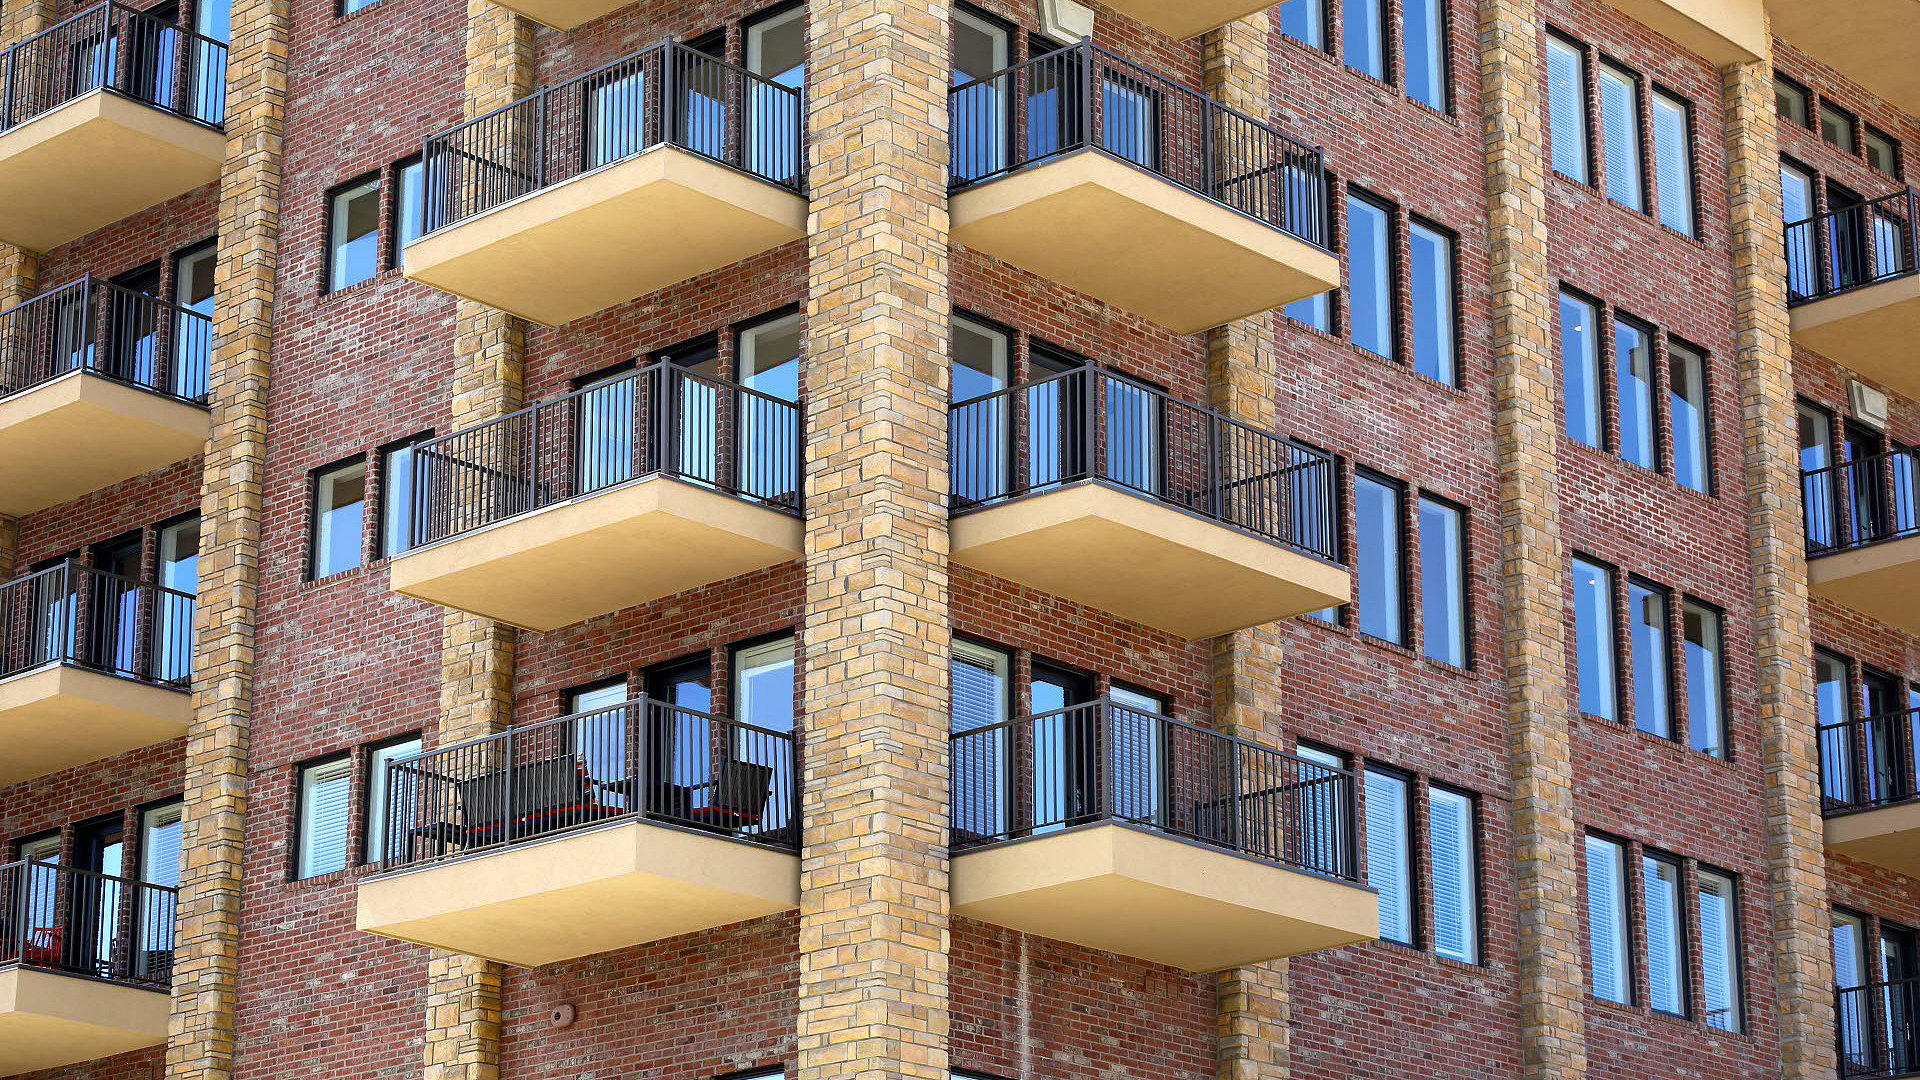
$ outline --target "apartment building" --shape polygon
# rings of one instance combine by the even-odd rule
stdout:
[[[66,1080],[564,1079],[1567,1080],[1920,1078],[1920,228],[1920,4],[1907,0],[1047,0],[0,0],[0,1075]]]

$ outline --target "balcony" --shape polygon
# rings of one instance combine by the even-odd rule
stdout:
[[[1810,591],[1910,633],[1920,633],[1920,488],[1916,487],[1917,452],[1910,447],[1802,473],[1803,499],[1808,547]]]
[[[48,507],[203,453],[209,431],[209,416],[205,404],[211,323],[204,315],[159,299],[86,277],[0,313],[0,515],[16,516]]]
[[[419,445],[413,463],[415,547],[391,563],[391,587],[398,592],[525,628],[547,631],[797,558],[801,556],[799,411],[796,404],[663,363]]]
[[[0,59],[0,239],[38,252],[47,250],[217,180],[225,157],[226,46],[187,28],[111,2],[88,9],[18,43]]]
[[[1920,878],[1920,788],[1916,788],[1915,748],[1920,745],[1920,709],[1823,725],[1819,730],[1823,808],[1826,819],[1826,847],[1849,857],[1889,869],[1911,878]]]
[[[1723,66],[1756,60],[1768,55],[1768,30],[1763,0],[1610,0],[1615,8],[1717,66]]]
[[[1907,113],[1920,112],[1920,67],[1913,60],[1920,52],[1920,19],[1915,18],[1913,0],[1767,0],[1766,6],[1771,17],[1772,33]]]
[[[1839,1074],[1842,1080],[1885,1080],[1920,1076],[1920,979],[1904,978],[1839,989],[1835,991]]]
[[[189,693],[195,597],[183,593],[66,562],[0,586],[0,748],[0,787],[184,736],[192,712]]]
[[[956,87],[949,93],[953,138],[951,224],[952,240],[1184,334],[1199,332],[1339,286],[1340,261],[1327,250],[1326,181],[1319,150],[1291,140],[1266,124],[1086,42]]]
[[[1112,0],[1106,5],[1117,14],[1145,24],[1171,37],[1182,40],[1193,38],[1256,13],[1267,10],[1270,5],[1252,0]]]
[[[1355,791],[1352,774],[1105,699],[955,734],[953,739],[952,911],[961,916],[1191,971],[1211,971],[1337,947],[1378,936],[1376,898],[1360,881],[1354,829]]]
[[[357,926],[376,934],[531,968],[798,908],[799,898],[799,809],[792,735],[644,699],[443,747],[394,764],[381,820],[386,823],[384,872],[360,885]]]
[[[668,42],[504,107],[427,140],[424,151],[427,233],[407,246],[405,274],[415,280],[549,326],[561,325],[805,237],[806,217],[801,94],[702,53]]]
[[[1920,337],[1920,260],[1916,260],[1916,221],[1920,221],[1920,197],[1912,189],[1789,224],[1786,229],[1792,333],[1795,343],[1825,356],[1868,379],[1907,397],[1920,396],[1920,365],[1911,360],[1911,343]]]
[[[167,1037],[177,889],[36,861],[0,865],[0,1076],[9,1076],[99,1059],[164,1043]]]
[[[954,404],[950,416],[952,497],[951,560],[1190,639],[1209,637],[1343,603],[1350,595],[1349,575],[1335,561],[1335,466],[1331,458],[1110,372],[1087,367]]]

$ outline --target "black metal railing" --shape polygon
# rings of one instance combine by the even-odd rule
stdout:
[[[1915,484],[1920,463],[1920,449],[1902,448],[1802,473],[1804,518],[1809,555],[1815,556],[1920,534],[1920,487]]]
[[[0,966],[16,965],[88,976],[160,989],[170,986],[173,970],[177,889],[35,860],[0,865]]]
[[[221,127],[225,116],[227,45],[182,26],[110,1],[91,7],[19,42],[0,57],[0,131],[23,124],[89,92],[104,89],[212,127]]]
[[[69,664],[180,689],[188,688],[191,670],[195,597],[148,582],[91,569],[70,560],[0,585],[0,678],[49,664]]]
[[[1886,1078],[1920,1076],[1920,979],[1904,978],[1836,990],[1836,1028],[1840,1076],[1846,1080],[1882,1080]]]
[[[563,83],[557,84],[425,140],[426,231],[451,225],[522,196],[661,145],[673,145],[796,192],[805,188],[801,92],[670,40]]]
[[[1920,270],[1920,239],[1916,233],[1916,221],[1920,221],[1920,196],[1910,189],[1868,201],[1839,208],[1785,226],[1785,242],[1788,265],[1788,297],[1791,304],[1805,303],[1894,278],[1913,274]]]
[[[613,707],[514,728],[396,761],[391,767],[384,810],[386,869],[395,869],[478,853],[576,828],[628,818],[652,819],[784,850],[799,849],[798,775],[792,735],[642,697]]]
[[[207,316],[175,303],[88,276],[43,294],[0,313],[0,397],[26,390],[74,371],[86,370],[162,395],[203,403],[207,395],[212,323]]]
[[[510,415],[421,443],[413,454],[414,544],[429,543],[653,474],[673,476],[798,515],[800,504],[800,413],[796,404],[662,362],[537,404]]]
[[[1328,246],[1326,179],[1321,149],[1292,139],[1266,123],[1084,40],[949,90],[952,133],[951,183],[956,190],[1002,177],[1024,167],[1084,149],[1096,150],[1158,175],[1189,190],[1323,248]]]
[[[1084,367],[953,404],[950,410],[951,509],[956,515],[1081,481],[1102,481],[1325,560],[1336,560],[1335,464],[1331,457],[1112,372]]]
[[[1827,813],[1844,813],[1890,805],[1920,798],[1916,783],[1916,746],[1920,744],[1920,708],[1823,725],[1818,730],[1823,806]]]
[[[1087,704],[955,733],[952,737],[953,845],[956,851],[1105,821],[1130,823],[1279,864],[1343,880],[1358,881],[1355,787],[1351,771],[1335,768],[1102,698]]]

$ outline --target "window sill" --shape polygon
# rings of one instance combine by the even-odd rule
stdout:
[[[279,884],[285,892],[298,892],[313,891],[333,887],[345,882],[356,882],[377,872],[378,868],[372,864],[359,864],[335,871],[303,878],[293,878],[290,871],[287,879]]]
[[[1465,399],[1472,396],[1466,385],[1454,385],[1440,381],[1414,369],[1410,363],[1399,359],[1383,356],[1334,333],[1287,316],[1281,308],[1281,316],[1291,328],[1303,334],[1342,347],[1360,359],[1410,378],[1427,387]]]
[[[1631,734],[1643,748],[1661,751],[1682,762],[1697,762],[1724,769],[1740,769],[1744,764],[1731,757],[1721,757],[1681,744],[1675,740],[1645,731],[1626,721],[1615,720],[1581,711],[1580,716],[1582,720],[1598,728],[1614,732],[1624,737]]]
[[[1665,1012],[1643,1005],[1626,1004],[1596,997],[1588,988],[1583,994],[1587,1006],[1623,1018],[1637,1018],[1643,1022],[1652,1021],[1662,1022],[1674,1028],[1713,1038],[1723,1038],[1744,1043],[1756,1043],[1760,1040],[1746,1031],[1730,1031],[1709,1026],[1700,1020]]]
[[[383,270],[368,278],[349,286],[328,292],[323,286],[318,298],[319,302],[323,305],[342,300],[374,289],[391,281],[403,279],[404,275],[400,268],[394,267]]]
[[[1563,417],[1560,435],[1563,447],[1571,448],[1575,453],[1595,459],[1599,465],[1623,470],[1626,474],[1647,481],[1663,482],[1684,497],[1700,500],[1711,506],[1720,506],[1723,500],[1721,495],[1700,491],[1678,481],[1674,476],[1648,468],[1626,459],[1613,450],[1598,448],[1565,433]]]

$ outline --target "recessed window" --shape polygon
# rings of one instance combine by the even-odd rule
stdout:
[[[1401,41],[1405,56],[1405,85],[1409,96],[1437,110],[1446,111],[1448,107],[1446,20],[1443,0],[1403,0],[1403,19]]]
[[[1584,184],[1591,181],[1590,153],[1587,120],[1587,57],[1583,47],[1556,35],[1547,38],[1547,87],[1549,130],[1552,163],[1555,170]]]
[[[393,235],[390,265],[397,267],[404,265],[404,249],[407,244],[419,238],[424,233],[425,178],[423,161],[418,154],[395,165],[395,197],[393,212]]]
[[[380,180],[375,176],[335,190],[329,197],[328,238],[328,290],[335,291],[350,287],[373,277],[379,271],[378,238],[380,215]]]
[[[1656,89],[1652,96],[1652,122],[1654,169],[1660,221],[1674,230],[1690,236],[1695,234],[1694,183],[1692,164],[1692,142],[1689,107],[1684,100]]]
[[[1706,361],[1703,353],[1680,341],[1669,339],[1668,379],[1669,383],[1668,410],[1672,432],[1673,456],[1672,467],[1674,479],[1682,485],[1703,493],[1711,489]]]
[[[1380,937],[1406,945],[1416,945],[1413,888],[1413,866],[1410,836],[1412,813],[1410,783],[1401,775],[1368,768],[1365,774],[1367,879],[1378,895]]]
[[[1595,448],[1602,448],[1604,443],[1597,313],[1595,305],[1563,291],[1560,296],[1560,346],[1566,432],[1569,437]]]
[[[1600,97],[1607,196],[1633,209],[1645,209],[1644,185],[1640,156],[1639,127],[1640,104],[1638,79],[1634,74],[1611,63],[1602,63],[1600,74]]]
[[[1397,354],[1393,324],[1393,288],[1391,266],[1392,212],[1386,207],[1356,194],[1348,198],[1348,224],[1349,302],[1352,338],[1355,344],[1384,358],[1393,359]]]
[[[1721,613],[1695,600],[1686,600],[1682,609],[1690,744],[1693,749],[1721,758],[1728,757],[1724,695],[1725,672]]]
[[[417,786],[404,783],[397,786],[391,783],[390,769],[395,761],[418,755],[423,747],[417,736],[375,747],[368,755],[368,768],[363,862],[376,863],[385,859],[389,821],[405,823],[410,819],[410,800]]]
[[[1580,557],[1571,562],[1575,612],[1576,668],[1580,707],[1583,713],[1610,720],[1617,718],[1618,670],[1616,666],[1613,571]]]
[[[1429,787],[1429,860],[1432,871],[1432,900],[1434,919],[1434,950],[1438,955],[1466,963],[1477,963],[1479,939],[1474,804],[1472,797],[1443,787]]]
[[[296,878],[306,878],[343,870],[348,864],[349,830],[352,782],[352,761],[348,755],[340,755],[323,761],[305,766],[299,771]]]
[[[1803,128],[1811,127],[1810,93],[1805,88],[1783,77],[1775,76],[1775,103],[1777,116],[1786,123]]]
[[[1463,668],[1467,661],[1466,576],[1464,513],[1457,507],[1423,495],[1419,505],[1419,531],[1423,652],[1430,658]]]
[[[1398,485],[1364,473],[1355,478],[1355,582],[1357,627],[1363,633],[1398,644],[1405,644],[1404,560],[1402,551],[1404,492]]]
[[[1649,470],[1657,470],[1657,436],[1655,428],[1652,335],[1647,328],[1633,321],[1617,318],[1614,322],[1614,370],[1619,422],[1619,452],[1626,460]]]
[[[1822,100],[1819,109],[1820,132],[1824,141],[1844,152],[1851,154],[1856,152],[1856,121],[1854,116],[1830,102]]]
[[[339,15],[343,17],[379,2],[379,0],[339,0]]]
[[[1345,64],[1383,82],[1387,77],[1386,56],[1386,5],[1384,0],[1342,0],[1341,14],[1344,43]]]
[[[357,460],[317,472],[314,479],[312,578],[321,578],[360,566],[362,562],[362,545],[365,498],[366,465],[364,460]]]
[[[1898,141],[1868,124],[1864,129],[1863,142],[1868,164],[1885,175],[1896,178],[1901,177],[1900,158],[1900,147]]]
[[[1739,958],[1738,909],[1736,883],[1731,876],[1702,867],[1696,870],[1698,916],[1702,962],[1702,1019],[1710,1027],[1734,1033],[1742,1029],[1741,988],[1741,967]]]
[[[1326,35],[1326,11],[1321,0],[1282,0],[1280,6],[1280,23],[1282,32],[1316,49],[1325,49]]]
[[[1621,843],[1588,834],[1585,841],[1587,908],[1587,924],[1589,943],[1589,988],[1596,998],[1622,1003],[1631,1002],[1632,982],[1629,957],[1631,943],[1626,888],[1626,848]]]
[[[1454,301],[1455,264],[1453,238],[1417,220],[1411,223],[1409,232],[1413,366],[1416,371],[1446,385],[1458,385]]]
[[[1648,853],[1641,857],[1648,983],[1648,1005],[1656,1011],[1682,1016],[1687,1014],[1687,954],[1683,916],[1683,899],[1681,866],[1676,860]]]
[[[414,526],[417,499],[415,488],[415,449],[432,437],[426,433],[384,448],[381,453],[381,515],[379,523],[381,556],[390,558],[410,549],[416,541]]]
[[[1662,738],[1672,738],[1669,635],[1668,630],[1669,597],[1664,589],[1636,578],[1630,578],[1628,584],[1629,624],[1631,637],[1633,702],[1636,723],[1640,730]]]

